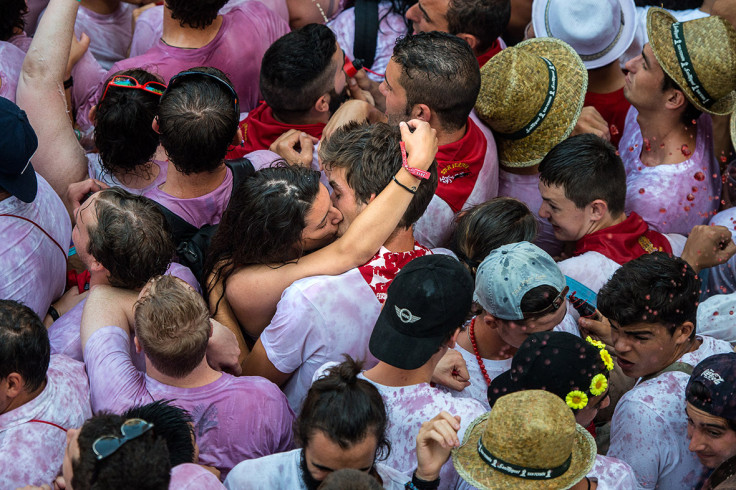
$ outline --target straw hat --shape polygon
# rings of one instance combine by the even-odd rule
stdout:
[[[636,13],[634,0],[536,0],[532,6],[532,20],[536,37],[554,37],[569,43],[581,57],[587,69],[599,68],[618,60],[632,43],[636,30]]]
[[[490,412],[479,417],[467,428],[461,447],[452,451],[453,463],[459,475],[470,484],[480,489],[567,489],[585,477],[594,464],[596,453],[596,444],[587,430],[577,424],[571,409],[556,395],[542,390],[529,390],[514,393],[501,397]]]
[[[481,89],[475,105],[476,112],[495,132],[500,164],[510,167],[528,167],[538,164],[553,147],[570,135],[582,110],[588,79],[587,71],[581,59],[569,45],[558,39],[549,37],[531,39],[503,50],[489,61],[481,70]]]
[[[711,16],[680,23],[667,10],[651,7],[647,15],[647,32],[650,44],[656,58],[663,69],[682,89],[686,96],[699,110],[718,115],[726,115],[736,110],[736,31],[726,20],[716,16]],[[675,49],[675,43],[683,48]]]

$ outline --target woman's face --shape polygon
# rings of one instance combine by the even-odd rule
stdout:
[[[302,246],[304,251],[309,251],[321,248],[334,241],[337,236],[339,223],[343,220],[343,216],[337,208],[333,206],[329,193],[324,185],[320,184],[320,189],[307,214],[305,219],[306,225],[302,233]]]

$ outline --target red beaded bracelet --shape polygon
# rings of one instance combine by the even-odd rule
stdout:
[[[405,141],[401,141],[400,145],[402,156],[402,165],[404,169],[405,169],[414,176],[421,179],[427,179],[431,176],[430,172],[422,170],[418,168],[413,168],[408,165],[407,156],[405,145]]]

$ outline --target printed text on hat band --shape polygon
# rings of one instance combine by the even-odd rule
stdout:
[[[563,464],[553,468],[530,468],[507,462],[495,456],[482,444],[482,435],[478,441],[478,453],[481,459],[487,464],[496,470],[514,477],[530,480],[546,480],[556,478],[562,475],[569,469],[572,459],[572,454],[567,458]]]

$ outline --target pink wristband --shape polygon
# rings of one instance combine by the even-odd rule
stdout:
[[[406,150],[404,141],[400,141],[400,145],[402,156],[402,165],[404,169],[405,169],[414,176],[420,179],[427,179],[431,176],[430,172],[422,170],[418,168],[414,168],[409,166],[408,164]]]

